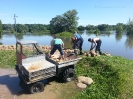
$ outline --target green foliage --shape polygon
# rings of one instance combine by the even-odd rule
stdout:
[[[10,51],[6,50],[8,51],[4,50],[6,51],[2,50],[4,51],[0,51],[0,67],[3,68],[14,68],[16,63],[16,55],[15,51]]]
[[[107,31],[111,30],[108,24],[101,24],[96,27],[101,31]]]
[[[88,30],[88,33],[94,33],[96,31],[94,30]]]
[[[61,37],[72,37],[74,35],[72,33],[68,32],[64,32],[60,33],[57,33],[56,36]]]
[[[96,26],[92,25],[88,25],[84,28],[87,30],[96,30]]]
[[[84,58],[79,62],[78,62],[76,70],[77,76],[84,75],[82,76],[87,76],[92,78],[94,82],[93,84],[87,87],[88,88],[84,90],[74,99],[129,99],[133,98],[133,93],[132,95],[133,89],[133,84],[132,86],[133,80],[132,74],[133,68],[133,62],[132,60],[128,60],[120,57],[113,57],[102,56],[98,57],[90,57]]]
[[[116,33],[122,33],[123,30],[123,26],[122,25],[118,23],[116,26]]]
[[[57,33],[64,32],[68,31],[66,32],[71,32],[77,28],[78,21],[77,23],[78,17],[75,15],[77,15],[77,11],[75,10],[70,10],[68,11],[62,15],[58,15],[54,18],[52,18],[52,20],[50,22],[50,27],[51,33],[56,34]]]
[[[127,23],[127,35],[133,34],[133,19],[132,21],[129,17],[129,21]]]
[[[49,25],[41,24],[16,24],[16,32],[19,33],[24,33],[28,32],[33,33],[39,33],[37,34],[41,33],[45,34],[50,33],[49,29],[50,29]],[[15,32],[14,28],[14,24],[3,24],[3,30],[6,32],[11,32],[11,33]]]
[[[12,32],[16,31],[14,29],[14,25],[12,24],[3,24],[3,31],[8,32],[14,33]]]
[[[100,35],[100,32],[97,28],[96,31],[93,33],[97,36]]]
[[[78,30],[81,31],[85,30],[85,27],[81,25],[79,27],[78,25]]]

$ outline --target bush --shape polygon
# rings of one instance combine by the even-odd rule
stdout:
[[[72,33],[68,32],[64,32],[56,34],[56,36],[61,37],[72,37],[74,35]]]

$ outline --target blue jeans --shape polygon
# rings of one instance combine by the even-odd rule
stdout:
[[[53,55],[56,50],[58,49],[58,50],[62,56],[63,55],[64,55],[62,48],[62,46],[60,45],[54,45],[50,53],[50,55]]]
[[[82,51],[83,39],[81,38],[79,39],[78,39],[74,45],[74,48],[76,49],[80,48],[79,49],[81,53]]]
[[[100,39],[97,43],[96,41],[97,45],[95,51],[101,51],[101,49],[100,49],[102,41]]]

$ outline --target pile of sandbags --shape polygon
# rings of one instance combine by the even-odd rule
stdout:
[[[86,56],[92,57],[99,56],[100,56],[100,54],[95,52],[94,50],[90,50],[92,51],[84,52],[85,57]]]
[[[66,55],[72,52],[70,51],[72,50],[63,50],[64,54],[65,57],[63,58],[65,59],[62,59],[59,51],[57,49],[54,54],[50,56],[52,57],[50,59],[54,60],[56,62],[61,63],[66,61],[70,61],[72,59],[70,58],[65,56]]]
[[[77,80],[77,85],[76,83],[77,87],[78,87],[82,89],[86,89],[85,88],[93,83],[93,81],[90,77],[80,76],[79,76]]]
[[[15,50],[16,48],[16,46],[14,45],[0,45],[0,50]]]

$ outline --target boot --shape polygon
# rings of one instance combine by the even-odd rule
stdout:
[[[102,55],[102,51],[100,49],[99,54]]]
[[[77,49],[74,49],[74,53],[77,54]]]
[[[81,51],[79,55],[82,55],[83,53]]]

